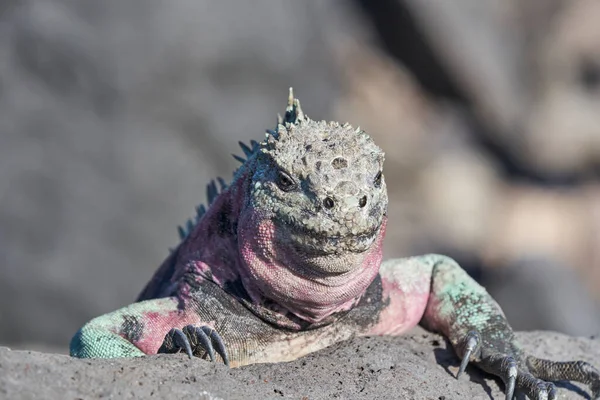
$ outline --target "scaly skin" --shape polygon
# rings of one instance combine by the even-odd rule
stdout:
[[[199,207],[196,219],[179,230],[183,241],[169,256],[140,295],[136,303],[90,321],[77,332],[71,343],[72,357],[126,357],[185,351],[191,356],[216,358],[234,367],[253,363],[289,361],[348,338],[367,335],[400,335],[419,323],[448,337],[462,362],[459,375],[470,362],[505,381],[508,400],[516,389],[534,398],[555,398],[555,386],[542,380],[570,379],[590,384],[595,399],[600,398],[600,375],[594,367],[582,362],[557,363],[528,356],[521,350],[498,304],[452,260],[440,254],[382,261],[382,243],[387,222],[387,193],[382,170],[384,154],[366,133],[347,124],[316,122],[305,116],[291,91],[285,118],[279,118],[277,129],[268,131],[265,141],[242,147],[246,155],[229,186],[220,180],[220,191],[213,182],[208,188],[209,207]]]

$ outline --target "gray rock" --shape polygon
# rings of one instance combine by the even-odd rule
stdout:
[[[338,398],[367,399],[407,398],[416,399],[480,399],[503,398],[501,382],[470,367],[462,380],[455,380],[459,362],[442,337],[416,329],[412,334],[397,338],[389,337],[360,338],[341,343],[293,362],[276,364],[258,364],[231,370],[225,367],[195,359],[191,361],[182,355],[161,355],[134,359],[90,360],[73,359],[66,356],[0,348],[0,397],[13,399],[116,398],[243,399],[270,399],[275,398],[320,399]],[[577,338],[550,332],[519,333],[519,339],[525,348],[537,356],[560,360],[581,359],[598,364],[600,357],[600,340]],[[588,389],[578,384],[559,383],[559,399],[578,399],[587,398]]]

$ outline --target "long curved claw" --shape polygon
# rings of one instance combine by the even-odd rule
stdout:
[[[207,352],[212,363],[215,361],[215,356],[213,347],[211,341],[204,331],[201,327],[196,327],[192,325],[188,325],[183,328],[184,332],[191,341],[196,350],[199,346]]]
[[[557,398],[557,390],[554,384],[550,382],[548,383],[547,384],[547,389],[546,389],[548,393],[548,400],[556,400]]]
[[[513,356],[500,353],[485,354],[490,352],[483,348],[481,360],[476,362],[479,367],[487,372],[499,377],[502,379],[505,385],[505,400],[512,400],[516,389],[517,389],[517,381],[520,374],[517,361]]]
[[[466,369],[467,366],[469,362],[470,356],[472,351],[467,350],[461,362],[458,373],[456,378],[459,379]]]
[[[457,379],[459,379],[466,369],[471,357],[476,351],[480,346],[481,340],[479,333],[475,331],[470,331],[465,338],[464,343],[464,354],[462,358],[458,373],[457,374]]]
[[[172,328],[165,336],[163,343],[159,349],[157,353],[176,353],[182,350],[185,351],[189,358],[193,358],[193,353],[190,342],[186,334],[181,330],[176,328]]]
[[[179,329],[175,329],[174,334],[174,341],[175,345],[181,349],[185,349],[186,352],[189,358],[191,359],[193,355],[190,342],[186,335],[180,330]]]
[[[225,365],[229,366],[229,360],[225,344],[222,338],[216,330],[208,326],[203,326],[197,327],[192,325],[188,325],[181,329],[173,328],[166,334],[162,344],[157,353],[177,353],[183,350],[191,359],[194,355],[198,355],[200,350],[204,350],[204,356],[208,355],[212,363],[216,360],[215,351],[222,358]]]
[[[535,399],[538,400],[548,400],[547,382],[540,381],[537,385],[535,391],[536,391],[536,395]]]
[[[225,365],[229,367],[229,361],[228,356],[225,345],[221,337],[217,331],[207,326],[200,327],[206,335],[210,338],[212,345],[211,347],[214,346],[216,351],[221,357],[223,360]]]
[[[547,382],[537,378],[530,373],[523,370],[522,369],[519,373],[517,380],[517,389],[521,391],[531,399],[538,400],[549,400],[549,395],[552,389]]]
[[[507,357],[505,360],[506,365],[506,369],[505,388],[506,386],[505,393],[506,393],[505,400],[512,400],[514,395],[516,381],[518,374],[518,369],[516,360],[512,357]]]

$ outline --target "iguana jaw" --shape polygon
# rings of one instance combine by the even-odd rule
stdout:
[[[345,235],[331,235],[324,232],[319,232],[312,229],[308,229],[301,224],[290,224],[280,220],[275,220],[274,223],[277,229],[278,235],[277,240],[281,243],[285,243],[295,252],[308,258],[318,258],[340,256],[350,253],[354,253],[359,254],[368,251],[375,241],[379,234],[381,229],[381,220],[378,224],[368,228],[364,231],[353,234],[349,233]],[[324,273],[336,273],[347,272],[353,268],[351,264],[342,269],[321,268],[314,266]]]
[[[386,219],[384,218],[373,243],[368,249],[361,253],[349,252],[319,256],[303,253],[286,242],[278,241],[278,229],[276,224],[258,213],[250,211],[242,214],[239,223],[239,248],[242,264],[242,280],[247,291],[258,303],[264,296],[299,317],[312,323],[317,323],[337,312],[347,311],[353,307],[376,276],[382,259],[382,243],[385,232]],[[326,271],[344,268],[345,272],[334,274]]]

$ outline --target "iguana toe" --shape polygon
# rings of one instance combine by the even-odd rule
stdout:
[[[213,363],[215,360],[215,351],[222,359],[225,365],[229,366],[229,361],[225,345],[220,335],[212,328],[208,326],[197,327],[192,325],[186,325],[183,329],[173,328],[166,334],[163,343],[157,353],[177,353],[184,350],[191,359],[194,356],[204,358],[208,356]]]
[[[229,366],[229,361],[228,356],[224,342],[222,338],[217,331],[208,326],[202,326],[201,329],[211,340],[212,347],[216,350],[217,354],[221,356],[225,365]]]
[[[457,380],[463,374],[466,368],[472,357],[479,353],[481,342],[481,338],[480,334],[476,331],[469,331],[463,342],[463,349],[464,353],[457,375]]]
[[[549,382],[547,385],[548,396],[549,400],[554,400],[558,398],[558,395],[556,387],[553,383]]]
[[[481,360],[477,362],[478,366],[487,371],[501,378],[505,385],[505,400],[512,400],[514,395],[515,389],[519,390],[523,389],[520,386],[519,381],[521,373],[518,368],[518,363],[513,355],[508,355],[497,352],[492,352],[491,354],[484,356]],[[538,397],[530,397],[534,399]]]
[[[541,400],[551,400],[557,398],[557,388],[549,381],[566,380],[581,382],[590,386],[592,391],[592,399],[600,400],[600,372],[591,365],[583,361],[561,362],[556,362],[525,355],[517,348],[507,345],[505,341],[498,338],[498,333],[490,335],[488,331],[483,334],[476,330],[471,330],[459,342],[457,348],[458,355],[462,354],[462,359],[458,373],[457,378],[461,376],[470,362],[487,372],[492,374],[502,379],[505,385],[505,400],[512,400],[515,392],[523,393],[532,399]]]
[[[541,359],[530,355],[526,360],[527,367],[533,374],[542,379],[554,381],[561,380],[570,380],[580,382],[590,386],[592,393],[592,399],[596,400],[600,399],[600,371],[590,364],[586,362],[582,361],[558,362],[549,360]]]
[[[600,400],[600,371],[588,363],[582,361],[560,362],[540,359],[536,357],[524,355],[521,350],[512,346],[507,346],[505,341],[498,339],[497,331],[495,335],[486,334],[482,336],[480,332],[473,330],[468,332],[457,347],[458,353],[462,353],[462,361],[459,369],[458,376],[462,374],[470,361],[485,371],[501,378],[505,384],[506,400],[512,400],[515,391],[520,392],[535,400],[552,400],[557,398],[557,389],[551,381],[568,380],[580,382],[589,385],[592,391],[592,399]]]
[[[526,395],[531,399],[540,400],[545,400],[556,399],[556,390],[554,389],[554,385],[550,386],[551,384],[535,377],[535,376],[528,372],[520,370],[516,385],[518,390]]]

